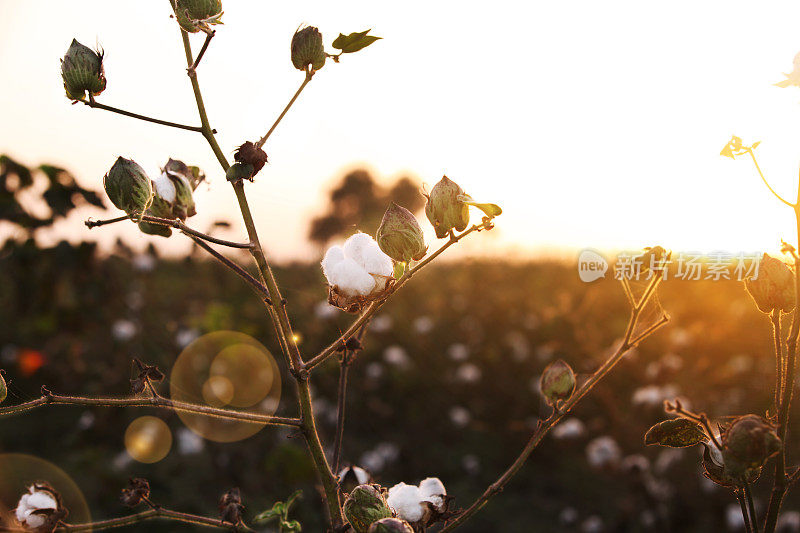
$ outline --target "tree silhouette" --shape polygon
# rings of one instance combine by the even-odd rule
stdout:
[[[364,169],[357,169],[346,174],[339,183],[329,192],[329,204],[327,212],[312,220],[309,235],[311,241],[322,246],[335,237],[351,233],[354,228],[372,234],[377,229],[386,207],[390,202],[394,202],[414,212],[420,211],[424,204],[424,198],[419,191],[419,184],[408,177],[398,178],[391,186],[385,187],[376,182],[370,172]]]

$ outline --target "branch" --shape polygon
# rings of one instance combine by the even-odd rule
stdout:
[[[418,272],[451,246],[455,244],[471,233],[491,228],[489,220],[474,226],[456,236],[451,234],[450,240],[399,278],[386,296],[369,304],[351,326],[332,343],[311,359],[304,365],[303,369],[309,371],[324,361],[334,353],[368,321],[388,300],[390,296],[396,292]]]
[[[217,408],[207,406],[168,399],[161,396],[145,397],[95,397],[69,396],[53,394],[43,387],[43,395],[39,398],[17,405],[0,408],[0,417],[14,415],[42,407],[53,405],[73,405],[107,407],[150,407],[190,413],[212,417],[260,424],[296,427],[300,425],[300,419],[282,417]]]
[[[265,135],[255,144],[261,149],[265,143],[294,103],[306,86],[311,80],[314,74],[314,71],[307,67],[305,79],[289,102]]]
[[[796,205],[786,200],[773,189],[768,182],[765,177],[761,169],[756,160],[752,147],[747,149],[748,154],[749,153],[756,168],[763,182],[772,194],[783,203],[788,206],[794,208],[796,207]]]
[[[200,51],[195,59],[193,63],[188,70],[189,73],[194,73],[197,68],[207,49],[209,45],[211,40],[214,36],[216,32],[212,30],[209,34],[208,32],[205,39]],[[198,131],[202,132],[202,128]]]
[[[141,220],[156,224],[173,227],[185,233],[213,243],[239,249],[251,249],[252,243],[242,243],[220,239],[214,237],[186,226],[183,222],[177,219],[169,219],[145,215],[140,218]],[[109,219],[96,221],[91,219],[85,220],[85,225],[90,229],[131,219],[128,215]]]
[[[359,331],[356,337],[358,340],[358,347],[352,350],[345,348],[340,365],[340,371],[337,401],[337,424],[334,443],[333,460],[333,472],[338,475],[342,450],[342,444],[344,432],[344,425],[346,406],[346,398],[348,374],[350,366],[355,359],[362,340],[367,329],[367,323],[365,323]]]
[[[440,533],[452,531],[469,519],[475,514],[517,474],[532,453],[551,429],[558,424],[563,417],[570,412],[581,399],[588,394],[597,383],[611,371],[627,352],[639,342],[665,324],[669,319],[665,316],[634,339],[633,332],[638,322],[639,315],[661,280],[657,276],[651,282],[644,296],[632,310],[623,340],[615,352],[589,377],[587,381],[574,392],[562,405],[558,406],[546,420],[540,421],[531,438],[521,453],[507,470],[493,483],[485,490],[483,494],[464,511],[442,529]]]
[[[269,306],[272,302],[269,297],[269,291],[261,282],[256,279],[242,267],[215,250],[201,239],[191,234],[187,234],[197,245],[206,251],[221,263],[237,274],[251,286]]]
[[[167,121],[142,115],[117,108],[100,103],[92,99],[88,100],[77,100],[92,108],[100,109],[141,120],[166,126],[190,131],[197,132],[202,132],[202,128],[197,126],[191,126]]]
[[[254,530],[244,524],[236,525],[222,522],[221,519],[170,510],[162,507],[156,507],[152,509],[123,517],[80,524],[61,524],[54,531],[59,532],[86,532],[106,530],[130,525],[149,520],[160,519],[180,522],[235,531],[245,531],[249,532]],[[25,532],[30,533],[30,529],[19,527],[6,527],[0,526],[0,532]]]

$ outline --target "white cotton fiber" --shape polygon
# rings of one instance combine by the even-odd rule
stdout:
[[[174,184],[169,175],[165,172],[162,172],[153,182],[154,188],[157,195],[164,200],[171,203],[175,201],[177,192]]]
[[[365,254],[375,247],[379,249],[377,244],[371,236],[362,232],[357,232],[347,239],[343,244],[343,248],[345,256],[350,258],[360,265],[364,265]]]
[[[335,245],[328,249],[321,263],[324,274],[328,280],[328,282],[332,285],[329,274],[333,266],[344,259],[344,253],[342,247],[337,245]]]
[[[368,296],[375,288],[375,279],[353,260],[346,256],[343,260],[335,264],[332,268],[328,279],[330,284],[337,287],[342,294],[349,297],[356,296]]]
[[[365,247],[362,252],[363,266],[367,272],[375,277],[378,286],[382,288],[388,278],[392,276],[393,272],[393,263],[390,257],[382,252],[375,242],[375,247]]]
[[[420,493],[423,500],[431,503],[437,511],[441,512],[444,511],[446,490],[442,482],[438,478],[430,477],[422,481],[419,486]]]
[[[399,483],[390,489],[387,501],[388,505],[395,510],[399,518],[413,523],[422,520],[425,509],[422,503],[422,499],[419,488],[413,485],[407,485],[404,483]]]

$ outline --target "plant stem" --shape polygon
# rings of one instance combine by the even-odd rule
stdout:
[[[245,193],[243,183],[239,181],[232,184],[248,234],[251,244],[250,251],[256,262],[263,282],[267,287],[271,303],[267,305],[276,327],[279,342],[286,355],[297,386],[299,407],[301,411],[300,426],[324,489],[324,499],[328,508],[331,523],[334,529],[340,527],[343,522],[343,517],[338,502],[338,491],[335,477],[331,470],[324,453],[315,424],[307,372],[304,372],[302,358],[286,312],[285,301],[282,297],[275,278],[264,255]],[[224,170],[228,170],[229,164],[217,142],[209,123],[196,73],[190,69],[189,74],[203,130],[203,134]],[[182,39],[188,67],[194,63],[187,33],[181,29]]]
[[[783,340],[781,334],[781,309],[775,309],[772,313],[770,317],[773,327],[773,335],[776,363],[776,380],[773,413],[778,413],[785,386],[784,379],[785,356],[783,350]]]
[[[91,397],[58,395],[47,392],[39,398],[17,405],[0,408],[0,417],[13,415],[34,409],[51,405],[70,405],[112,407],[150,407],[190,413],[212,417],[258,424],[296,427],[300,425],[300,420],[296,418],[277,417],[269,415],[224,409],[168,399],[161,396],[147,397]]]
[[[800,311],[797,307],[800,302],[800,258],[795,254],[795,309],[790,332],[787,341],[787,353],[782,395],[778,413],[778,435],[784,445],[776,457],[775,477],[766,515],[764,533],[774,533],[782,502],[788,488],[785,453],[787,446],[786,440],[789,415],[793,393],[796,369],[796,359],[798,343],[798,335],[800,335]],[[795,205],[793,209],[795,214],[798,240],[800,243],[800,205]],[[800,201],[800,188],[798,194]]]
[[[301,85],[268,131],[256,144],[260,149],[264,145],[270,136],[274,131],[283,118],[297,99],[306,86],[311,80],[314,74],[314,70],[306,70],[305,78]]]
[[[100,103],[92,99],[88,100],[77,100],[92,108],[104,110],[122,115],[157,124],[180,129],[196,132],[202,132],[202,127],[185,125],[142,115],[117,108]]]
[[[177,219],[169,219],[147,215],[143,215],[140,220],[160,225],[172,227],[192,236],[217,244],[239,249],[249,249],[252,245],[249,243],[243,243],[219,239],[199,231],[186,226],[183,222]],[[86,220],[85,224],[89,229],[120,222],[127,220],[132,220],[131,217],[126,215],[110,219],[102,220]]]
[[[748,507],[748,512],[750,517],[753,533],[759,533],[758,520],[757,515],[755,511],[753,499],[749,484],[746,480],[744,483],[744,499],[746,500]]]
[[[745,527],[746,533],[752,533],[752,528],[751,523],[752,523],[744,497],[742,493],[742,490],[737,488],[735,491],[735,494],[740,505],[741,510]]]
[[[333,354],[369,320],[387,301],[390,296],[396,292],[418,272],[451,246],[473,232],[489,229],[485,222],[471,227],[457,236],[453,236],[443,245],[424,260],[400,277],[391,289],[390,293],[383,298],[370,303],[352,325],[332,343],[311,359],[304,365],[304,369],[309,371],[324,361]]]
[[[489,486],[479,498],[439,532],[444,533],[454,530],[474,515],[515,476],[545,436],[585,395],[589,393],[596,384],[611,371],[611,370],[636,343],[648,336],[668,321],[666,316],[647,328],[633,340],[633,332],[638,321],[640,313],[654,292],[648,290],[640,301],[632,310],[623,340],[617,349],[588,379],[582,386],[544,421],[540,421],[533,435],[520,454],[508,469],[493,483]],[[651,284],[653,291],[660,281],[660,278],[654,278]]]
[[[337,404],[337,423],[335,436],[332,462],[333,464],[333,472],[338,475],[340,464],[344,427],[346,403],[346,397],[348,373],[350,365],[349,355],[346,351],[340,364],[340,371],[338,387]]]

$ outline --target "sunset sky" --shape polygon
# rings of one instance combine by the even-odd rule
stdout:
[[[405,2],[401,5],[378,2],[255,2],[224,0],[225,16],[197,74],[222,148],[231,156],[236,145],[263,135],[304,77],[289,62],[289,41],[302,22],[320,27],[328,46],[337,34],[370,28],[385,39],[320,71],[265,147],[271,162],[247,189],[265,247],[277,259],[312,257],[316,250],[306,242],[309,218],[324,208],[325,191],[347,169],[364,164],[385,180],[409,174],[432,186],[445,172],[477,200],[500,203],[505,210],[491,245],[484,239],[465,250],[535,255],[571,254],[580,248],[631,249],[658,243],[674,250],[776,250],[780,238],[794,240],[792,212],[768,194],[748,160],[732,161],[718,155],[731,134],[762,143],[756,154],[774,187],[793,200],[796,196],[800,150],[800,88],[776,88],[800,47],[798,2],[687,2]],[[100,189],[102,177],[119,154],[134,159],[154,175],[170,156],[204,167],[212,182],[197,192],[198,214],[188,222],[202,231],[221,216],[237,223],[227,237],[243,236],[231,189],[200,134],[165,128],[69,103],[63,92],[58,65],[72,38],[105,48],[108,89],[97,99],[106,104],[178,122],[199,125],[177,27],[166,0],[148,2],[0,0],[0,150],[28,164],[55,163],[72,170],[84,186]],[[138,247],[152,241],[179,253],[188,248],[179,236],[167,240],[141,235],[131,223],[87,231],[82,219],[119,214],[83,210],[58,227],[58,235],[74,240],[98,239],[109,245],[119,234]],[[203,37],[192,36],[193,48],[198,51]]]

